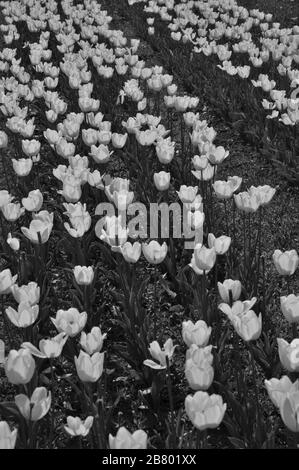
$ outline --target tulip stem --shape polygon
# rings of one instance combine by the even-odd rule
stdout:
[[[175,430],[175,426],[174,407],[172,391],[172,384],[170,372],[170,367],[169,358],[166,354],[166,360],[167,372],[166,376],[168,393],[170,409],[171,417],[171,436],[174,437],[176,433]]]
[[[261,425],[261,413],[259,401],[258,397],[257,380],[256,368],[253,351],[251,344],[248,341],[248,349],[249,347],[251,365],[253,377],[254,393],[255,394],[256,406],[257,418],[259,430],[259,435],[261,435],[261,430],[262,432]]]

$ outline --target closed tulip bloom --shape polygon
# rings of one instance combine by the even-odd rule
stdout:
[[[35,362],[29,350],[21,349],[18,351],[11,349],[6,359],[4,367],[5,367],[5,372],[9,382],[15,385],[26,384],[30,381],[33,376],[35,369]]]
[[[81,333],[80,344],[83,349],[89,354],[91,355],[95,353],[96,352],[100,352],[107,334],[102,334],[101,329],[98,327],[93,327],[90,332],[90,333],[87,334],[84,332]]]
[[[43,418],[48,412],[50,408],[51,404],[51,392],[48,392],[45,387],[37,387],[32,394],[30,400],[26,395],[22,394],[15,396],[15,402],[20,412],[26,420],[37,421]]]
[[[299,257],[295,249],[292,250],[283,252],[280,250],[275,250],[272,257],[275,267],[280,275],[293,275],[297,268],[299,263]]]
[[[68,310],[64,310],[60,309],[57,313],[55,318],[50,317],[53,323],[59,332],[63,332],[72,337],[78,335],[84,327],[86,323],[87,319],[87,312],[80,312],[75,308],[69,308]]]
[[[182,185],[179,192],[177,192],[179,199],[184,203],[192,203],[194,200],[198,191],[198,186],[192,187],[194,186],[191,186],[187,187],[186,185]]]
[[[154,177],[153,175],[155,187],[160,191],[164,191],[168,189],[170,184],[170,173],[163,171],[158,172],[160,173],[154,173]]]
[[[20,241],[16,237],[12,237],[11,233],[9,233],[7,239],[7,243],[10,247],[12,250],[17,251],[20,249]]]
[[[114,148],[119,149],[123,148],[125,146],[127,139],[127,134],[124,134],[112,133],[112,144]]]
[[[109,448],[113,450],[124,449],[147,449],[147,434],[142,430],[138,430],[131,434],[125,427],[120,427],[117,432],[116,436],[114,437],[109,433]]]
[[[37,155],[40,151],[41,143],[34,139],[32,140],[22,140],[22,149],[25,154],[29,157],[31,157]]]
[[[150,343],[149,351],[152,357],[156,362],[147,359],[143,363],[147,366],[153,369],[161,370],[166,368],[167,363],[165,358],[168,357],[170,363],[176,347],[177,346],[173,346],[173,342],[170,337],[164,344],[162,350],[157,340]]]
[[[88,146],[95,146],[95,145],[98,141],[98,131],[94,129],[83,129],[82,132],[82,139],[84,143]]]
[[[28,159],[22,158],[17,160],[16,159],[12,159],[12,162],[13,168],[18,177],[23,177],[29,175],[29,174],[31,171],[33,164],[33,162],[31,158],[26,158]]]
[[[159,141],[156,146],[156,152],[159,162],[163,164],[169,164],[172,160],[174,158],[175,148],[175,144],[173,141],[172,143],[170,139],[166,139]],[[155,136],[153,136],[153,140],[155,140]]]
[[[232,196],[234,192],[238,190],[242,182],[242,178],[235,176],[233,177],[229,177],[227,181],[222,181],[218,180],[212,185],[216,194],[216,196],[220,199],[230,199]]]
[[[86,267],[88,266],[79,266],[79,265],[74,267],[73,271],[76,282],[79,285],[89,285],[93,282],[94,276],[94,271],[92,266]]]
[[[68,338],[68,336],[63,332],[50,339],[44,339],[40,340],[39,345],[39,349],[37,348],[29,342],[22,343],[22,348],[29,350],[31,353],[33,355],[40,358],[49,358],[47,359],[55,358],[60,356],[63,348]]]
[[[210,152],[208,157],[210,161],[213,165],[218,165],[224,161],[229,155],[229,151],[226,151],[223,146],[219,146],[214,148],[213,149],[211,153]]]
[[[282,338],[278,338],[277,341],[278,345],[278,349],[280,361],[283,367],[290,372],[299,372],[299,338],[293,339],[290,344]]]
[[[11,292],[11,289],[17,279],[17,275],[13,276],[10,270],[11,269],[6,269],[0,272],[0,295],[3,294],[7,294]]]
[[[83,421],[78,417],[68,416],[67,419],[67,425],[64,426],[64,428],[69,435],[73,437],[78,436],[86,437],[88,435],[93,424],[94,418],[93,416],[89,416]]]
[[[94,383],[100,378],[103,372],[104,353],[97,352],[91,355],[81,350],[79,356],[74,358],[76,367],[77,373],[81,381],[86,382],[90,382]]]
[[[212,366],[208,362],[204,360],[200,361],[194,361],[192,357],[186,361],[185,366],[185,377],[191,389],[196,391],[199,390],[207,390],[211,385],[213,381],[214,377],[214,370]]]
[[[12,431],[11,431],[7,422],[5,421],[0,421],[0,449],[3,450],[7,450],[14,449],[15,447],[17,435],[17,428]]]
[[[280,297],[281,309],[283,314],[287,321],[291,323],[299,323],[299,295],[297,296],[293,294],[289,294],[291,295]]]
[[[298,378],[293,384],[287,375],[285,375],[279,379],[273,378],[269,380],[264,381],[269,397],[274,405],[278,408],[280,408],[282,402],[285,397],[289,394],[299,390],[299,382]]]
[[[20,203],[12,203],[12,202],[5,205],[1,207],[2,213],[3,215],[6,220],[10,222],[14,222],[18,219],[24,214],[26,208],[22,208]]]
[[[195,324],[189,320],[183,322],[182,327],[182,336],[185,343],[189,348],[193,344],[194,344],[200,347],[205,347],[209,340],[211,334],[212,328],[207,326],[206,322],[202,320],[198,320]]]
[[[161,246],[157,241],[153,240],[148,243],[143,243],[142,246],[142,250],[143,254],[147,261],[151,264],[159,264],[164,261],[165,257],[166,257],[168,248],[166,242],[164,242]]]
[[[299,391],[295,391],[295,392],[287,394],[282,400],[280,407],[280,411],[281,417],[286,427],[291,431],[295,433],[299,433]]]
[[[221,423],[225,413],[227,405],[223,403],[222,396],[214,394],[210,395],[207,392],[199,391],[192,395],[188,395],[185,400],[185,409],[188,417],[192,423],[198,430],[202,431],[206,429],[210,429],[217,428]]]
[[[9,193],[7,190],[0,190],[0,209],[4,206],[11,202],[13,199],[13,198]]]
[[[259,186],[257,187],[251,186],[248,193],[256,195],[259,202],[260,206],[264,206],[268,205],[271,201],[276,192],[276,189],[271,187],[268,185],[262,185],[264,186]]]
[[[3,131],[0,131],[0,149],[6,148],[8,144],[8,138],[7,134]]]
[[[228,279],[223,282],[224,283],[217,282],[218,290],[219,294],[221,298],[225,303],[229,304],[231,299],[234,300],[232,301],[237,301],[239,298],[241,294],[241,288],[242,290],[241,282],[237,280]],[[231,298],[230,297],[231,294]]]
[[[209,248],[210,248],[214,247],[217,255],[221,255],[225,254],[228,250],[230,246],[231,242],[231,238],[227,236],[223,235],[217,238],[211,233],[209,233],[208,238],[208,242]]]
[[[204,246],[199,244],[195,247],[190,265],[194,271],[198,274],[203,274],[204,270],[207,273],[212,269],[215,263],[216,259],[216,252],[214,247],[209,249]]]
[[[36,190],[30,191],[27,197],[22,199],[22,205],[24,206],[27,211],[34,212],[40,211],[41,208],[43,203],[43,196],[40,190],[38,189]]]
[[[125,260],[126,261],[130,263],[136,263],[139,259],[141,255],[141,243],[137,242],[134,242],[133,244],[129,242],[125,242],[121,247],[121,252]]]
[[[11,307],[8,307],[5,311],[7,316],[12,323],[16,326],[22,328],[26,328],[31,325],[35,322],[38,316],[39,310],[39,305],[31,305],[27,302],[22,302],[18,305],[18,309],[17,311]]]
[[[253,310],[250,310],[240,317],[237,316],[233,317],[232,322],[234,327],[236,331],[243,340],[247,342],[255,340],[259,338],[261,334],[262,326],[262,318],[260,313],[258,317]]]
[[[34,305],[38,303],[40,298],[40,288],[37,284],[36,282],[30,282],[26,285],[19,286],[16,284],[13,285],[11,291],[14,297],[14,298],[18,303],[25,302],[29,303],[30,305]]]

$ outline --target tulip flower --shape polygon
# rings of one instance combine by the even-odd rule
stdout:
[[[280,361],[283,367],[290,372],[299,372],[299,338],[294,339],[289,343],[281,338],[277,339],[278,346],[278,350]]]
[[[10,222],[14,222],[18,219],[24,214],[26,208],[22,208],[20,204],[18,203],[13,203],[11,202],[1,207],[2,213],[5,219]]]
[[[16,281],[18,276],[17,275],[13,276],[10,270],[11,269],[6,269],[0,272],[0,295],[3,294],[7,294],[11,292],[11,289]]]
[[[30,282],[26,285],[23,285],[19,287],[17,284],[14,284],[11,289],[12,295],[13,293],[14,298],[18,303],[25,302],[31,305],[34,305],[38,303],[40,299],[40,288],[37,284],[36,282]]]
[[[8,379],[10,383],[17,385],[22,384],[27,384],[31,379],[34,373],[35,369],[35,362],[29,350],[21,349],[19,351],[13,350],[10,350],[5,362],[5,372]]]
[[[280,412],[282,420],[289,430],[295,433],[299,432],[299,415],[298,411],[299,407],[299,391],[295,391],[289,394],[282,398],[280,405]]]
[[[78,436],[86,437],[88,435],[93,424],[94,418],[93,416],[89,416],[83,421],[78,417],[68,416],[67,419],[67,425],[64,426],[64,428],[69,435],[73,437]]]
[[[260,206],[260,202],[258,197],[256,193],[250,194],[247,192],[242,192],[234,196],[234,199],[236,206],[239,210],[244,212],[247,213],[254,213],[258,210]]]
[[[12,431],[11,431],[7,422],[5,421],[0,421],[0,448],[1,450],[8,449],[14,449],[15,447],[17,435],[17,428]]]
[[[223,235],[217,238],[211,233],[209,233],[208,236],[208,242],[209,248],[213,248],[214,246],[217,255],[221,255],[225,254],[228,250],[230,246],[231,242],[231,238],[227,236]]]
[[[186,185],[182,185],[179,192],[177,192],[179,199],[184,203],[192,203],[194,200],[198,191],[198,186],[192,187],[194,186],[191,186],[187,187]]]
[[[142,430],[138,430],[131,434],[125,427],[120,427],[117,432],[116,436],[114,437],[109,433],[109,446],[111,450],[130,449],[147,449],[147,434]]]
[[[189,419],[196,428],[201,431],[208,429],[217,428],[220,424],[224,416],[226,409],[227,405],[223,403],[222,396],[214,394],[210,395],[206,392],[202,391],[198,391],[193,395],[188,395],[185,400],[185,409]]]
[[[9,233],[7,239],[7,243],[10,247],[12,250],[17,251],[20,249],[20,241],[16,237],[12,237],[11,233]]]
[[[168,189],[170,184],[170,173],[163,171],[158,172],[160,173],[154,173],[153,179],[154,177],[154,183],[156,187],[159,191],[164,191]]]
[[[139,259],[141,255],[141,245],[139,242],[135,242],[132,244],[129,242],[125,242],[121,247],[121,252],[125,260],[126,261],[130,263],[136,263]]]
[[[202,320],[198,320],[195,324],[190,320],[188,321],[184,321],[182,325],[182,336],[185,343],[189,348],[193,344],[194,344],[200,347],[205,347],[209,340],[213,328],[207,326],[206,322]]]
[[[111,217],[107,216],[105,218],[105,229],[102,228],[100,236],[97,232],[97,229],[95,229],[97,235],[100,239],[104,241],[110,245],[113,251],[120,251],[123,244],[127,241],[128,235],[128,230],[123,224],[122,217],[120,214],[118,217],[114,216]]]
[[[281,309],[284,316],[288,322],[293,323],[299,323],[299,295],[297,296],[293,294],[289,294],[291,295],[280,297]]]
[[[6,148],[8,143],[8,138],[7,134],[4,131],[0,131],[0,149]]]
[[[283,252],[280,250],[275,250],[272,257],[273,259],[274,264],[277,270],[280,275],[293,275],[297,268],[299,264],[299,257],[295,249],[289,251]]]
[[[22,140],[22,149],[25,154],[29,157],[31,157],[37,155],[40,151],[41,143],[34,139],[32,140]]]
[[[78,265],[74,267],[73,271],[76,282],[79,285],[89,285],[93,282],[94,276],[94,272],[92,267],[82,266]]]
[[[241,288],[242,290],[241,282],[237,280],[227,279],[223,283],[217,282],[218,290],[219,294],[224,303],[225,303],[229,304],[231,299],[236,302],[239,298],[241,294]]]
[[[81,333],[80,344],[83,349],[90,355],[94,354],[96,352],[100,352],[102,348],[103,344],[104,341],[107,336],[107,334],[102,334],[101,329],[98,327],[93,327],[90,332],[90,333],[87,334],[84,332]]]
[[[9,306],[5,311],[7,316],[12,323],[16,326],[22,328],[26,328],[31,325],[35,322],[38,316],[39,310],[39,305],[32,305],[25,301],[26,302],[21,302],[18,306],[18,311]]]
[[[78,357],[74,358],[77,373],[81,381],[86,382],[90,382],[94,383],[100,378],[103,372],[104,353],[96,352],[91,355],[81,350]]]
[[[232,177],[228,177],[228,178],[227,182],[218,180],[212,185],[216,194],[216,196],[220,199],[229,199],[232,197],[233,193],[237,191],[239,188],[242,182],[242,178],[238,177],[239,176],[236,176]]]
[[[12,162],[13,168],[17,176],[22,177],[28,176],[32,168],[33,164],[33,162],[31,158],[27,158],[27,159],[22,158],[22,159],[15,160],[17,159],[12,159]]]
[[[269,396],[274,405],[278,408],[280,408],[282,402],[285,397],[289,394],[299,391],[299,382],[298,378],[293,384],[287,375],[285,375],[279,379],[273,378],[264,382]]]
[[[9,193],[7,190],[0,190],[0,209],[4,206],[11,202],[13,199],[13,198]]]
[[[55,318],[51,317],[53,323],[59,332],[63,332],[71,337],[76,336],[84,327],[86,323],[87,319],[87,312],[80,312],[75,308],[70,308],[67,310],[61,310],[63,309],[58,310]]]
[[[153,359],[155,359],[157,362],[148,359],[143,362],[145,365],[153,369],[160,370],[165,369],[167,365],[166,357],[168,357],[170,363],[176,347],[177,346],[173,346],[173,341],[169,338],[164,344],[162,350],[157,340],[150,343],[149,351]]]
[[[30,224],[29,228],[21,227],[21,230],[26,237],[34,244],[39,244],[39,243],[43,244],[47,242],[51,233],[53,226],[53,222],[54,214],[51,214],[46,211],[42,211],[37,214],[33,215],[33,219]]]
[[[200,244],[195,246],[190,265],[194,271],[198,274],[203,274],[203,272],[208,273],[213,267],[215,263],[216,259],[216,252],[214,247],[210,248],[210,249]]]
[[[142,246],[142,250],[143,254],[147,261],[151,264],[159,264],[163,262],[167,254],[168,247],[167,246],[166,242],[164,242],[161,246],[157,241],[153,240],[148,243],[143,243]]]
[[[20,412],[26,420],[37,421],[43,418],[48,412],[50,408],[51,404],[51,392],[48,392],[45,387],[37,387],[32,394],[30,400],[25,394],[20,394],[15,396],[15,402]]]
[[[39,343],[39,349],[37,348],[29,342],[25,342],[21,344],[21,347],[30,351],[32,355],[41,358],[49,358],[47,359],[55,358],[60,356],[63,348],[68,338],[68,336],[63,332],[50,339],[41,339]]]
[[[30,191],[27,198],[23,198],[22,200],[22,204],[23,206],[27,211],[34,212],[40,211],[41,208],[43,203],[43,196],[39,189],[32,191]]]

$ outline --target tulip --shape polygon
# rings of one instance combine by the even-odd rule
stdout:
[[[14,449],[15,447],[16,440],[17,436],[17,428],[12,431],[11,431],[7,422],[5,421],[0,421],[0,448],[1,450],[8,449]]]
[[[96,234],[99,238],[107,243],[111,246],[113,251],[120,251],[123,244],[127,241],[128,235],[128,229],[123,226],[122,218],[121,215],[117,217],[115,216],[110,217],[108,216],[105,217],[105,229],[102,228],[100,236],[98,234],[96,229]]]
[[[278,408],[280,408],[282,402],[285,397],[289,394],[299,391],[299,382],[298,378],[293,384],[287,375],[285,375],[279,379],[273,378],[264,382],[269,396],[274,405]]]
[[[185,366],[185,376],[187,381],[189,385],[192,390],[207,390],[211,385],[213,381],[214,375],[214,370],[212,366],[208,362],[204,360],[200,361],[194,361],[192,357],[186,361]]]
[[[147,449],[147,434],[142,430],[138,430],[131,434],[125,427],[120,427],[117,432],[116,436],[114,437],[109,433],[109,445],[110,449],[114,450],[123,449]]]
[[[198,274],[203,274],[203,272],[209,272],[213,267],[215,263],[216,259],[216,252],[214,247],[209,249],[199,243],[195,248],[193,253],[192,258],[190,265],[194,271]]]
[[[209,248],[213,248],[214,246],[217,255],[221,255],[225,254],[228,250],[230,246],[231,242],[231,238],[227,236],[223,235],[217,238],[211,233],[209,233],[208,238],[208,242]]]
[[[194,200],[198,191],[198,186],[192,187],[194,186],[191,186],[187,187],[186,185],[182,185],[179,192],[177,192],[178,196],[183,203],[192,203]]]
[[[121,134],[113,133],[112,136],[112,144],[114,148],[119,149],[123,148],[125,146],[127,138],[127,134]]]
[[[151,264],[159,264],[164,261],[165,257],[166,257],[168,248],[166,242],[164,242],[161,246],[157,241],[153,240],[148,243],[143,243],[142,246],[142,250],[143,254],[147,261]]]
[[[211,428],[217,428],[220,424],[224,416],[226,409],[227,405],[223,403],[222,396],[214,394],[210,395],[206,392],[202,391],[198,391],[193,395],[188,395],[185,400],[185,409],[189,419],[196,428],[201,431]]]
[[[182,336],[185,343],[189,348],[193,344],[194,344],[200,347],[205,347],[209,340],[211,334],[212,328],[207,326],[206,322],[202,320],[198,320],[195,324],[190,320],[188,321],[184,321],[182,325]]]
[[[291,323],[299,323],[299,295],[297,296],[293,294],[289,294],[291,295],[280,297],[281,307],[282,312],[287,321]]]
[[[259,209],[260,205],[259,199],[255,193],[254,194],[250,194],[247,192],[242,192],[234,196],[234,200],[236,205],[238,209],[246,213],[254,213]]]
[[[10,247],[12,250],[17,251],[20,249],[20,242],[16,237],[12,237],[11,233],[9,233],[7,239],[7,243]]]
[[[33,376],[35,369],[35,362],[29,350],[21,349],[19,351],[13,350],[10,350],[4,366],[6,375],[10,383],[17,385],[26,384],[30,381]]]
[[[154,183],[156,187],[159,191],[164,191],[168,189],[170,184],[170,173],[163,171],[158,172],[160,173],[154,173],[153,179],[154,177]]]
[[[22,149],[24,153],[25,153],[27,157],[31,158],[32,156],[36,156],[40,151],[41,143],[36,140],[32,139],[34,140],[22,140]]]
[[[277,270],[280,275],[293,275],[297,268],[299,263],[299,257],[295,249],[289,251],[283,252],[280,250],[275,250],[272,257],[273,259],[274,264]]]
[[[101,329],[98,327],[92,327],[91,332],[87,334],[84,332],[81,333],[80,344],[85,351],[90,355],[94,354],[96,352],[100,352],[102,348],[105,337],[106,338],[107,334],[103,334],[101,333]]]
[[[79,356],[74,358],[76,367],[77,373],[81,381],[86,382],[90,382],[94,383],[100,378],[103,372],[104,353],[97,352],[92,355],[86,353],[81,350]]]
[[[37,387],[32,394],[30,400],[26,395],[22,394],[15,396],[15,402],[20,412],[26,420],[37,421],[43,418],[48,412],[50,408],[51,404],[51,392],[48,393],[47,389],[44,387]]]
[[[169,338],[164,344],[162,350],[157,340],[150,343],[149,351],[153,359],[155,359],[157,362],[150,360],[146,360],[142,363],[150,368],[158,370],[165,369],[167,365],[167,359],[171,362],[172,357],[174,353],[176,346],[173,346],[173,341]]]
[[[85,437],[88,435],[93,424],[94,418],[93,416],[89,416],[83,421],[78,417],[68,416],[67,419],[67,424],[64,428],[68,434],[72,436],[72,437],[79,436]]]
[[[224,161],[229,155],[229,152],[225,150],[222,146],[218,146],[220,147],[215,147],[209,155],[208,157],[210,161],[213,165],[218,165]]]
[[[58,310],[55,318],[51,317],[53,323],[59,332],[63,332],[69,336],[73,337],[77,335],[84,327],[86,323],[87,319],[87,312],[80,312],[75,308],[70,308],[67,310],[61,310],[63,309]]]
[[[282,420],[289,430],[295,433],[299,432],[299,412],[298,414],[299,406],[299,391],[295,391],[286,395],[282,400],[280,407],[280,412]]]
[[[13,276],[12,275],[10,269],[6,269],[0,272],[0,295],[3,294],[7,294],[12,291],[11,290],[12,286],[13,286],[17,279],[17,275]]]
[[[228,304],[231,300],[234,301],[238,300],[241,294],[241,291],[242,287],[240,281],[236,280],[228,279],[221,283],[219,282],[217,283],[218,287],[218,291],[220,296],[223,301],[224,302]]]
[[[41,208],[43,203],[43,196],[40,190],[38,189],[36,190],[30,191],[27,198],[23,198],[22,200],[22,204],[25,208],[27,211],[34,212],[40,211]]]
[[[21,347],[30,351],[32,355],[41,358],[55,358],[60,356],[63,348],[68,338],[68,336],[63,332],[50,339],[44,339],[40,340],[39,345],[39,350],[33,345],[29,342],[22,343]]]
[[[96,163],[103,164],[107,163],[110,159],[110,155],[111,156],[113,152],[110,152],[107,146],[102,144],[101,143],[98,147],[94,145],[91,146],[91,151],[89,155],[93,158]]]
[[[12,162],[13,168],[18,177],[23,177],[29,175],[33,165],[33,162],[31,158],[26,158],[28,159],[22,158],[17,160],[16,159],[12,159]]]
[[[2,213],[6,220],[10,222],[14,222],[24,214],[25,210],[25,208],[21,208],[21,205],[18,203],[9,203],[1,207]]]
[[[13,198],[9,193],[7,190],[0,190],[0,209],[4,206],[11,202],[13,199]]]
[[[290,372],[299,372],[299,338],[293,339],[290,344],[282,338],[278,338],[277,341],[278,345],[278,349],[280,361],[283,367]]]
[[[92,267],[90,265],[89,267],[85,266],[79,266],[79,265],[74,267],[73,271],[75,279],[78,285],[89,285],[93,282],[94,276],[94,272]]]
[[[3,131],[0,131],[0,149],[6,148],[8,144],[8,138],[7,134]]]
[[[121,252],[125,260],[126,261],[130,263],[136,263],[139,259],[141,255],[141,245],[139,242],[135,242],[132,244],[129,242],[125,242],[121,247]]]
[[[40,288],[37,284],[36,282],[30,282],[26,285],[23,285],[19,287],[17,284],[14,284],[11,289],[11,291],[15,299],[18,303],[25,302],[29,303],[30,305],[34,305],[38,303],[40,298]]]
[[[228,177],[228,181],[222,181],[218,180],[212,185],[216,194],[216,196],[220,199],[227,199],[231,198],[234,192],[238,190],[242,182],[242,178],[235,176],[233,177]]]
[[[38,316],[39,310],[39,305],[31,305],[27,302],[21,302],[18,306],[18,311],[9,306],[5,311],[7,316],[12,323],[16,326],[22,328],[26,328],[31,325],[35,322]]]

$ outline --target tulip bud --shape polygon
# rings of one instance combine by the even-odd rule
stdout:
[[[17,436],[17,428],[12,431],[11,431],[7,422],[5,421],[0,421],[0,449],[2,450],[6,449],[7,450],[14,449],[15,447],[16,440]]]
[[[103,372],[104,353],[95,352],[92,356],[81,350],[79,356],[74,358],[77,373],[81,381],[86,382],[90,382],[94,383],[100,378]]]
[[[293,275],[297,268],[299,263],[299,258],[297,253],[294,249],[289,251],[283,252],[280,250],[275,250],[272,257],[273,259],[274,264],[277,270],[280,275]]]
[[[200,347],[205,347],[207,344],[212,330],[210,326],[209,328],[204,320],[198,320],[195,324],[190,320],[188,321],[184,321],[182,325],[182,336],[185,343],[189,348],[193,344],[194,344]]]
[[[214,394],[210,395],[207,392],[199,391],[192,395],[188,395],[185,400],[185,409],[189,419],[192,423],[198,430],[202,431],[206,429],[210,429],[217,428],[220,424],[224,416],[226,409],[227,405],[223,403],[222,396]]]
[[[125,260],[126,261],[130,263],[136,263],[139,259],[141,255],[141,245],[139,242],[135,242],[132,244],[129,242],[125,242],[121,247],[121,252]]]
[[[299,433],[299,417],[298,413],[299,401],[299,391],[295,391],[295,392],[287,394],[282,400],[280,407],[280,411],[281,417],[284,423],[291,432],[295,433]]]
[[[298,378],[293,384],[287,375],[285,375],[279,379],[273,378],[264,382],[269,396],[274,405],[278,408],[280,408],[282,402],[285,397],[289,394],[299,390],[299,382]]]
[[[293,295],[295,294],[291,294],[289,295],[280,297],[281,307],[282,312],[287,321],[291,323],[299,323],[299,296]]]
[[[11,383],[16,385],[23,384],[27,384],[31,379],[34,373],[35,369],[35,362],[29,350],[21,349],[18,351],[11,349],[6,359],[5,364],[5,372],[8,379]]]
[[[156,187],[159,191],[164,191],[168,189],[170,184],[170,173],[163,171],[158,172],[160,173],[154,173],[154,183]]]
[[[106,338],[107,334],[103,334],[101,333],[101,329],[98,327],[92,327],[91,332],[87,334],[84,332],[81,333],[80,344],[82,347],[87,353],[91,355],[95,353],[96,352],[100,352],[102,348],[105,337]]]
[[[161,246],[157,241],[153,240],[148,243],[143,243],[142,246],[142,250],[143,254],[147,261],[151,264],[159,264],[164,261],[165,257],[166,257],[168,248],[166,242],[164,242]]]
[[[94,272],[92,267],[80,266],[79,265],[74,267],[73,271],[75,279],[78,285],[89,285],[93,282],[94,276]]]

